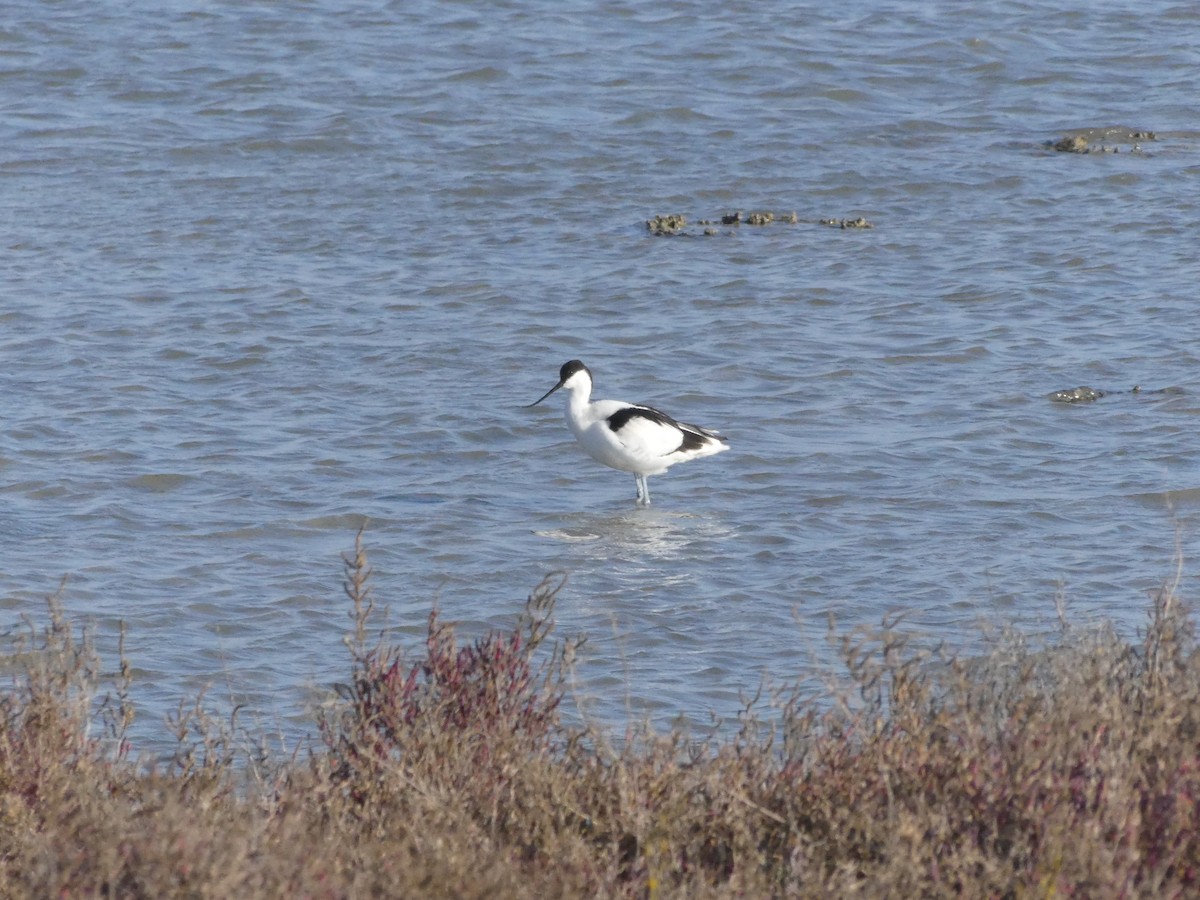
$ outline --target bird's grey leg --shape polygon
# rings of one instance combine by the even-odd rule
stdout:
[[[650,506],[650,498],[646,476],[642,474],[635,474],[635,480],[637,487],[637,504],[643,506]]]

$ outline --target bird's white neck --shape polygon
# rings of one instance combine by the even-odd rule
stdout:
[[[578,373],[564,385],[563,389],[567,396],[565,406],[565,417],[572,430],[576,431],[586,423],[592,383],[583,373]]]

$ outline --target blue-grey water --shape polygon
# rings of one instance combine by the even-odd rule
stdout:
[[[551,569],[570,573],[557,610],[560,630],[589,635],[576,690],[600,721],[728,718],[762,679],[798,679],[831,660],[825,637],[902,612],[909,628],[966,648],[986,621],[1036,631],[1053,626],[1058,597],[1073,622],[1108,621],[1132,635],[1181,547],[1187,592],[1194,585],[1200,396],[1198,9],[1194,3],[820,2],[810,4],[399,2],[50,3],[16,0],[0,22],[0,620],[9,630],[59,588],[70,613],[93,622],[111,667],[119,622],[127,623],[140,742],[154,747],[166,713],[207,685],[209,700],[290,737],[305,734],[312,701],[348,672],[340,557],[365,521],[377,599],[403,634],[418,636],[433,602],[469,634],[511,621],[527,591]],[[557,401],[529,410],[571,357],[588,362],[600,396],[646,402],[729,435],[732,451],[650,478],[655,506],[635,509],[633,477],[597,466],[572,443]],[[764,227],[698,224],[738,210],[798,215]],[[1053,404],[1048,393],[1080,384],[1115,392],[1091,404]],[[685,235],[653,237],[644,220],[673,212],[689,216]],[[1106,153],[1057,153],[1046,144],[1080,131]],[[839,229],[818,222],[863,217],[873,229]]]

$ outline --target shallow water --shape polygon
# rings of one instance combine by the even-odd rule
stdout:
[[[0,614],[13,626],[61,582],[68,609],[94,621],[107,652],[127,621],[142,742],[153,747],[166,713],[205,684],[215,705],[243,703],[264,727],[302,735],[309,702],[347,671],[339,556],[365,521],[377,596],[401,631],[419,635],[432,601],[470,632],[510,622],[526,592],[551,569],[570,573],[557,613],[562,631],[590,635],[579,678],[589,713],[604,720],[729,717],[761,681],[803,677],[832,659],[824,637],[902,611],[910,628],[967,648],[982,621],[1051,628],[1059,594],[1076,622],[1106,619],[1132,634],[1181,545],[1189,590],[1197,503],[1197,153],[1194,86],[1198,10],[1191,6],[839,3],[789,11],[736,5],[380,3],[354,9],[316,3],[67,7],[14,3],[0,33],[1,273]],[[729,435],[733,450],[650,479],[656,506],[637,511],[631,476],[599,468],[574,447],[556,408],[520,409],[553,385],[561,362],[578,356],[595,371],[598,395],[649,403]],[[698,226],[737,209],[797,213],[797,224]],[[1060,154],[1044,145],[1078,129],[1120,153]],[[686,236],[654,238],[642,223],[666,212],[690,217]],[[1085,384],[1113,392],[1092,404],[1052,404],[1049,392]],[[874,228],[837,230],[817,221],[859,217]],[[1112,127],[1154,131],[1158,140],[1124,140]]]

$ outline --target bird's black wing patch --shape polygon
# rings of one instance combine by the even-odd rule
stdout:
[[[697,450],[711,442],[712,438],[695,430],[691,430],[696,426],[684,426],[682,430],[682,442],[679,448],[675,452],[687,452]]]
[[[670,416],[649,406],[627,406],[610,415],[607,419],[608,425],[613,432],[618,432],[634,418],[643,418],[660,425],[679,428],[679,424]]]
[[[679,422],[667,414],[648,406],[627,406],[607,417],[608,426],[616,434],[634,418],[642,418],[659,425],[676,429],[680,435],[680,444],[671,453],[684,453],[698,450],[715,441],[724,443],[725,439],[718,434],[702,427]]]

